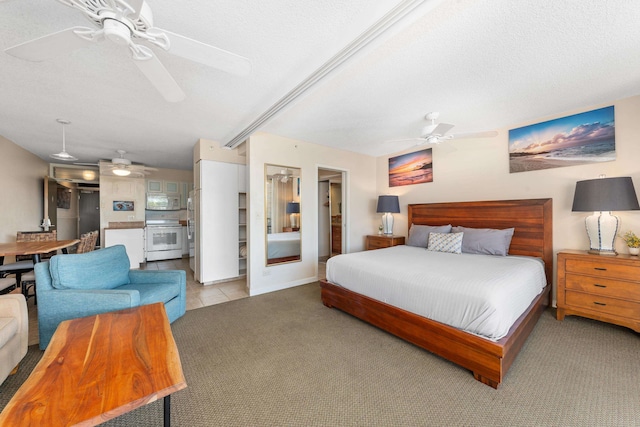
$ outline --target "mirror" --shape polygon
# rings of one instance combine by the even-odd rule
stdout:
[[[300,178],[301,170],[297,168],[277,165],[265,165],[265,194],[266,266],[301,260],[301,227],[300,214],[301,210],[300,195]]]

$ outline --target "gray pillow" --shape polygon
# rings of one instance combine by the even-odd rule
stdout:
[[[505,256],[507,255],[512,237],[514,232],[514,228],[505,229],[501,230],[497,229],[488,229],[470,228],[457,226],[452,228],[451,232],[464,232],[462,244],[462,253],[477,254],[483,254]]]
[[[421,225],[412,224],[410,228],[409,233],[408,241],[406,244],[407,246],[411,246],[427,248],[428,246],[429,233],[449,233],[452,227],[450,224],[448,225],[437,226]]]

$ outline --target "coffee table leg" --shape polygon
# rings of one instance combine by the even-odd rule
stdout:
[[[168,395],[164,397],[164,426],[166,427],[170,427],[171,422],[170,421],[170,395]]]

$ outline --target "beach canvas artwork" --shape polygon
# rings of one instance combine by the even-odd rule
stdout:
[[[522,172],[600,162],[614,161],[616,157],[615,146],[614,106],[607,107],[515,129],[509,131],[509,151],[510,173]]]
[[[389,159],[389,187],[409,185],[431,182],[433,181],[432,154],[432,149],[431,148],[390,158]]]

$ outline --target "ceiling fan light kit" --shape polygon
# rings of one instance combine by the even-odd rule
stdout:
[[[65,125],[70,124],[70,121],[62,119],[55,120],[62,125],[62,152],[55,154],[51,154],[50,157],[58,160],[67,161],[74,161],[79,160],[73,156],[66,152],[65,129]]]
[[[112,173],[115,175],[123,177],[128,176],[131,174],[131,171],[125,168],[117,167],[112,170]]]

